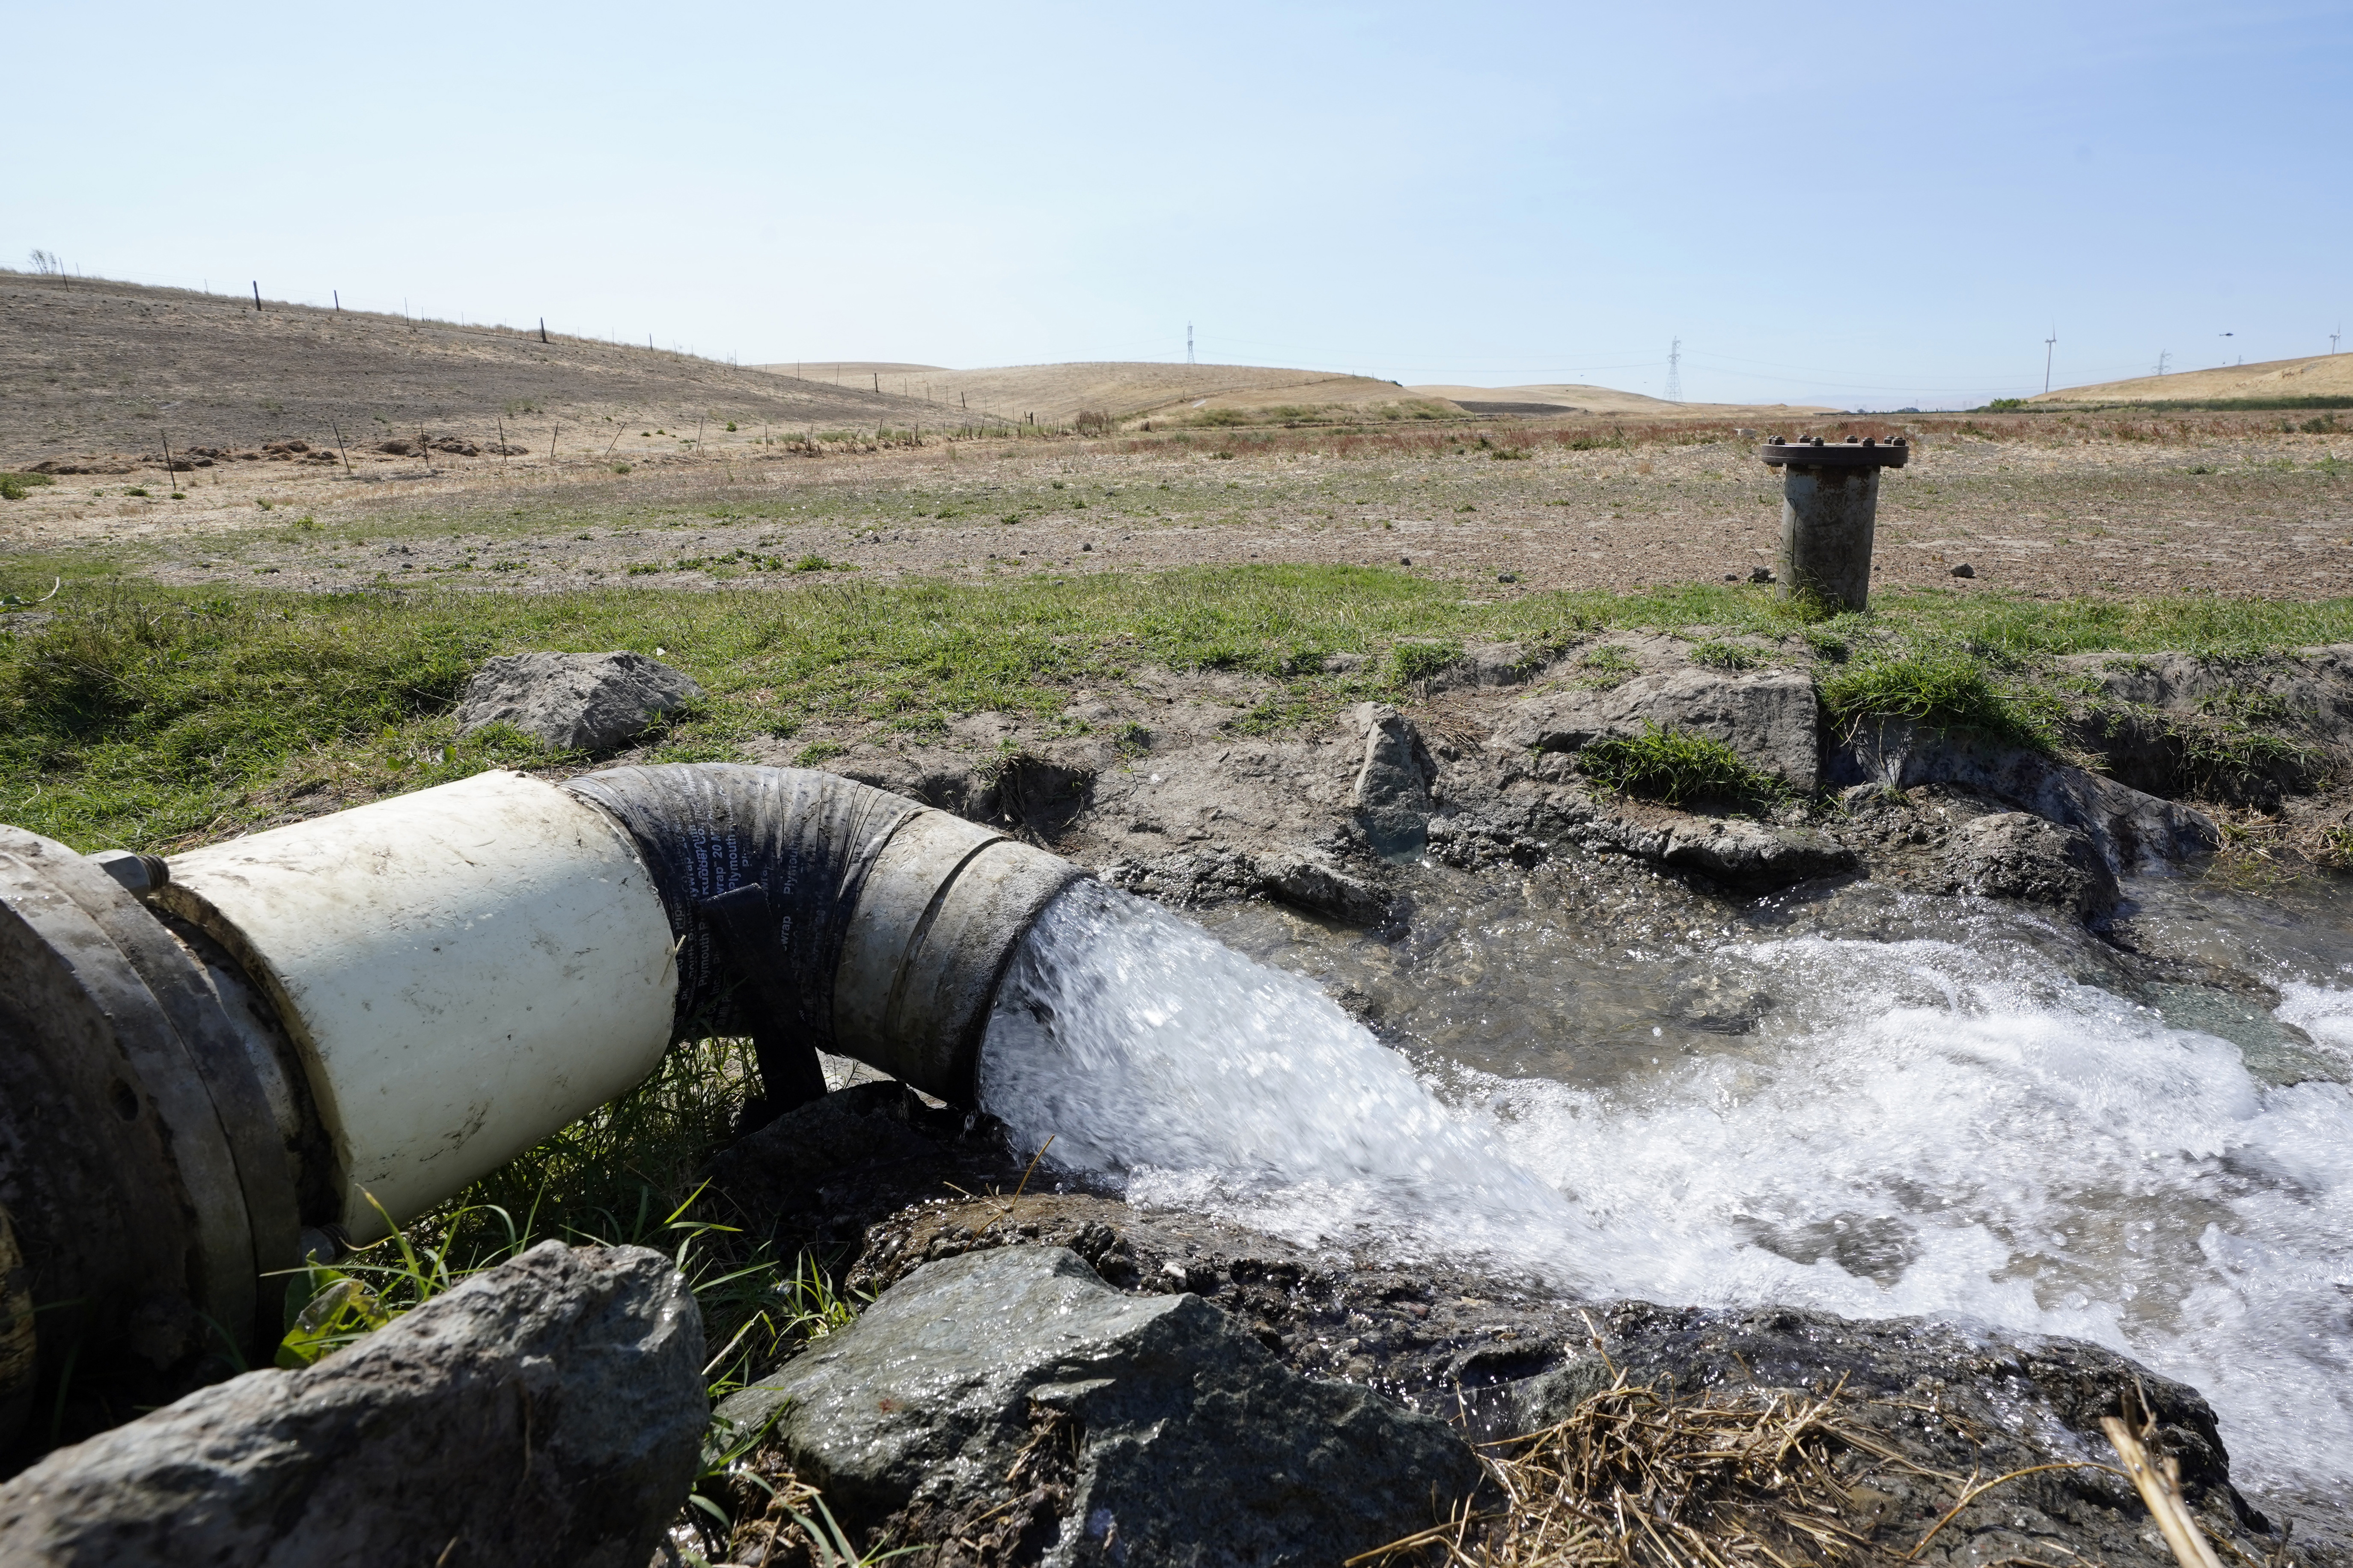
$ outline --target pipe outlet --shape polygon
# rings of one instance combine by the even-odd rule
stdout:
[[[1068,862],[985,827],[838,776],[802,770],[697,764],[611,769],[558,785],[501,771],[161,859],[116,854],[86,858],[40,837],[0,826],[0,1418],[22,1415],[79,1342],[132,1348],[156,1370],[139,1400],[175,1397],[213,1340],[252,1358],[277,1335],[275,1272],[413,1218],[643,1079],[678,1037],[749,1033],[758,1046],[768,1112],[824,1090],[816,1052],[849,1054],[939,1098],[972,1105],[987,1014],[1016,947],[1047,903],[1082,874]]]

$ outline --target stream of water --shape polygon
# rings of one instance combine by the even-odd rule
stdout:
[[[1335,931],[1263,905],[1219,910],[1217,932],[1092,882],[1058,900],[1018,952],[983,1047],[982,1101],[1033,1149],[1052,1134],[1054,1160],[1123,1182],[1132,1201],[1216,1212],[1303,1243],[1525,1272],[1579,1292],[1711,1305],[1780,1302],[1864,1317],[1913,1315],[2097,1341],[2200,1388],[2217,1408],[2240,1480],[2277,1496],[2335,1502],[2353,1480],[2353,911],[2322,888],[2231,894],[2180,879],[2136,883],[2125,937],[2269,987],[2148,983],[2106,942],[2021,908],[1854,888],[1688,925],[1694,905],[1630,898],[1611,914],[1431,871],[1402,938]],[[1331,999],[1338,993],[1375,1017],[1388,1046]]]

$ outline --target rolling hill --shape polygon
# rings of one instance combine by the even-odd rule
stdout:
[[[697,419],[790,429],[938,424],[942,412],[919,399],[702,359],[607,342],[511,330],[269,302],[258,313],[251,300],[78,278],[68,281],[0,270],[0,464],[18,466],[79,454],[153,451],[166,435],[175,447],[246,447],[298,437],[314,443],[427,431],[491,441],[503,423],[512,437],[544,444],[555,425],[693,428]]]

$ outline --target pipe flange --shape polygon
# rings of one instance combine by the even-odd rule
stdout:
[[[1909,454],[1908,443],[1901,436],[1883,445],[1870,437],[1852,437],[1832,444],[1818,437],[1792,442],[1778,437],[1760,447],[1760,457],[1768,466],[1854,469],[1905,467]]]

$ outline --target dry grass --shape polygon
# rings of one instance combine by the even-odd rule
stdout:
[[[1920,1465],[1873,1433],[1871,1415],[1952,1417],[1913,1404],[1853,1396],[1842,1385],[1813,1393],[1747,1386],[1682,1397],[1630,1380],[1620,1371],[1610,1386],[1583,1400],[1567,1418],[1544,1430],[1485,1445],[1480,1456],[1489,1484],[1485,1508],[1462,1507],[1450,1521],[1348,1561],[1348,1568],[1396,1568],[1411,1563],[1459,1568],[1837,1568],[1862,1563],[1911,1563],[1955,1522],[2014,1482],[2050,1471],[2090,1469],[2123,1476],[2112,1467],[2067,1459],[1990,1476],[1957,1474]],[[1873,1516],[1888,1495],[1872,1483],[1899,1473],[1952,1500],[1917,1538],[1877,1539]]]
[[[1365,1565],[1435,1560],[1469,1568],[1666,1568],[1828,1565],[1852,1560],[1866,1542],[1841,1522],[1853,1478],[1841,1475],[1839,1457],[1857,1450],[1858,1437],[1836,1418],[1842,1397],[1744,1388],[1682,1401],[1621,1375],[1611,1386],[1584,1400],[1568,1418],[1543,1431],[1488,1446],[1481,1457],[1503,1507],[1482,1514],[1465,1510],[1455,1521],[1350,1562]]]

